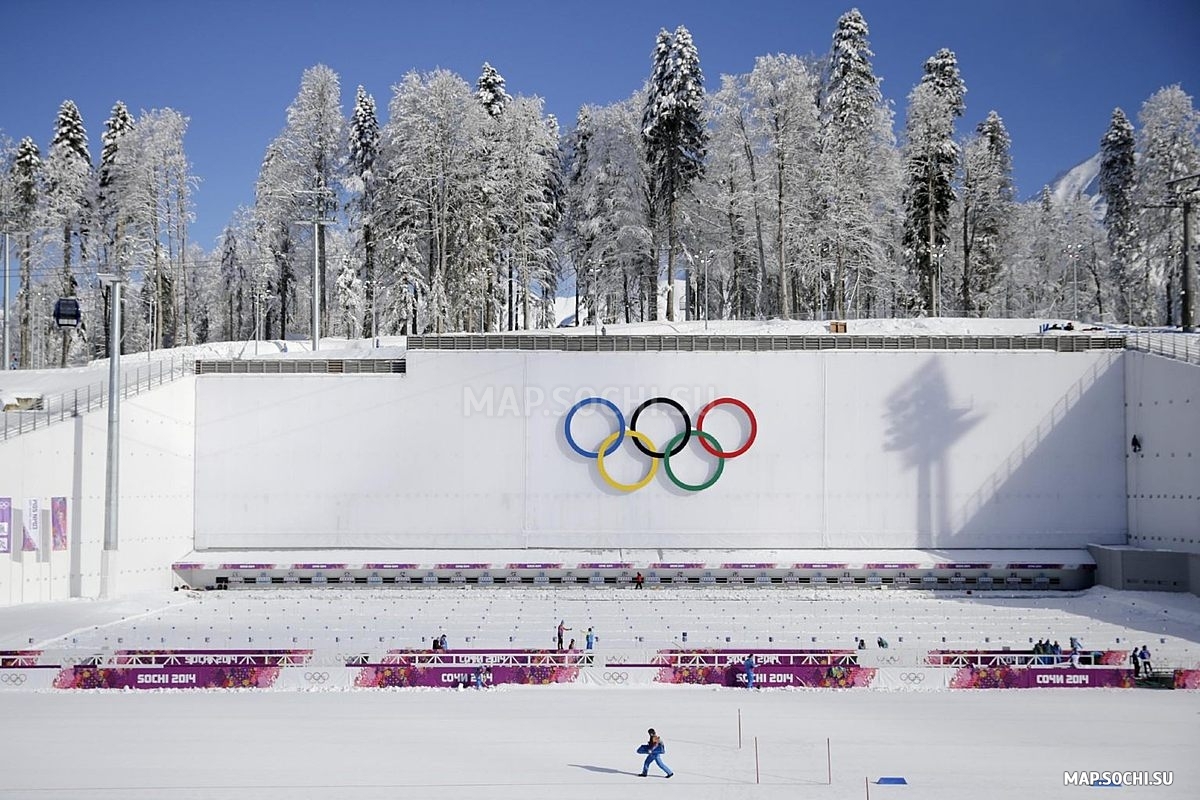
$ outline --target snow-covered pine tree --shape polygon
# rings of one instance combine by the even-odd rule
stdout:
[[[775,264],[774,278],[778,301],[774,309],[782,318],[790,318],[801,305],[811,313],[827,307],[827,277],[818,248],[816,219],[819,202],[817,171],[818,163],[818,123],[816,99],[819,91],[818,72],[796,56],[775,55],[758,58],[747,83],[752,107],[752,135],[763,153],[763,189],[771,194],[762,203],[770,218],[771,239],[769,257]]]
[[[959,73],[955,54],[944,47],[925,62],[923,78],[910,94],[906,124],[905,163],[905,220],[904,245],[910,267],[916,278],[919,294],[914,300],[918,311],[937,317],[941,313],[942,261],[945,253],[950,207],[954,199],[953,179],[959,158],[959,149],[954,139],[954,120],[964,112],[965,87]]]
[[[1099,190],[1107,202],[1104,221],[1111,258],[1108,278],[1109,290],[1116,319],[1129,324],[1133,321],[1133,296],[1136,283],[1135,274],[1138,223],[1139,217],[1133,198],[1135,175],[1135,137],[1133,125],[1121,108],[1115,108],[1109,126],[1101,141],[1099,181]]]
[[[710,111],[713,131],[705,180],[698,187],[698,202],[714,211],[707,231],[715,242],[712,268],[725,276],[729,313],[736,319],[762,318],[771,307],[771,298],[764,295],[768,288],[764,209],[771,204],[765,189],[765,157],[754,118],[747,75],[723,75],[721,88],[711,96]],[[710,281],[721,279],[710,274]]]
[[[298,95],[287,110],[287,125],[284,135],[287,146],[284,153],[294,164],[300,179],[299,194],[300,205],[313,220],[331,220],[338,208],[338,180],[342,173],[346,146],[345,125],[340,106],[340,78],[327,65],[319,64],[304,71]],[[313,289],[319,294],[322,328],[327,329],[329,317],[326,242],[326,225],[318,224],[315,231],[317,238],[318,286]]]
[[[385,212],[378,239],[389,243],[389,257],[396,266],[395,280],[411,294],[409,300],[396,299],[407,304],[415,314],[403,322],[411,329],[441,333],[460,329],[465,319],[478,318],[479,306],[470,304],[482,297],[479,268],[491,266],[479,255],[482,238],[471,226],[488,217],[490,206],[484,193],[482,131],[487,116],[466,83],[457,75],[441,70],[428,74],[409,73],[397,87],[390,105],[390,119],[382,132],[379,158],[380,206]]]
[[[57,258],[61,259],[61,280],[59,291],[62,296],[75,296],[78,284],[75,274],[75,265],[82,262],[86,247],[83,216],[88,199],[92,177],[92,167],[86,132],[79,110],[73,101],[67,99],[60,106],[45,168],[47,190],[45,195],[47,228],[59,234]],[[66,367],[74,331],[70,328],[63,328],[59,367]]]
[[[603,107],[587,107],[581,111],[574,137],[574,151],[568,161],[567,175],[565,232],[582,302],[589,310],[585,323],[595,323],[594,315],[600,313],[602,322],[643,320],[653,313],[645,287],[647,276],[653,273],[653,236],[646,166],[641,149],[641,116],[646,103],[641,92],[628,100]]]
[[[271,268],[261,276],[261,288],[265,291],[269,288],[277,292],[278,303],[263,303],[268,310],[264,317],[264,335],[270,338],[273,323],[278,323],[278,338],[286,339],[289,326],[296,314],[291,310],[297,298],[295,268],[292,259],[296,246],[292,237],[292,224],[298,215],[296,190],[299,182],[291,163],[283,154],[284,142],[278,137],[268,145],[257,179],[253,214],[254,238],[257,251],[270,255]]]
[[[1134,295],[1134,321],[1139,324],[1179,324],[1181,309],[1179,300],[1183,252],[1181,207],[1169,181],[1200,173],[1200,117],[1190,96],[1177,84],[1160,89],[1145,101],[1138,115],[1141,126],[1138,136],[1140,158],[1136,167],[1135,202],[1141,207],[1142,221],[1139,246],[1143,270],[1138,281],[1145,289]],[[1190,232],[1194,239],[1187,245],[1194,248],[1196,233]],[[1194,190],[1194,183],[1183,188]]]
[[[487,113],[493,118],[498,117],[503,113],[512,99],[505,90],[505,80],[490,63],[485,62],[477,82],[476,98]]]
[[[365,285],[373,308],[378,297],[378,286],[376,272],[373,216],[375,209],[376,180],[374,171],[379,145],[379,127],[374,99],[360,84],[356,91],[355,108],[349,125],[349,142],[350,166],[357,183],[356,187],[358,195],[356,202],[358,237],[362,251],[362,263],[361,278]],[[370,328],[372,337],[379,335],[375,322],[376,315],[370,313],[370,307],[367,312],[370,319],[364,321],[364,326]]]
[[[32,367],[32,297],[33,293],[32,270],[35,215],[40,202],[43,166],[39,149],[31,137],[24,137],[17,146],[11,165],[11,176],[14,203],[11,213],[12,226],[17,232],[20,269],[18,288],[18,346],[16,354],[21,368]]]
[[[894,139],[891,108],[883,101],[879,78],[873,72],[867,22],[856,8],[840,16],[835,30],[821,94],[820,166],[818,172],[824,204],[818,209],[822,229],[820,249],[831,266],[830,285],[833,314],[843,317],[850,306],[863,313],[877,308],[889,266],[887,243],[899,193],[899,165]]]
[[[127,267],[122,255],[121,240],[124,228],[117,214],[117,202],[114,196],[113,171],[122,138],[134,129],[134,121],[125,104],[119,101],[113,106],[102,137],[102,149],[98,173],[98,182],[94,207],[93,235],[97,241],[94,248],[97,263],[102,271],[124,275]],[[94,354],[99,355],[102,344],[104,356],[111,357],[108,305],[107,297],[109,289],[105,287],[100,291],[105,301],[94,310],[94,314],[102,319],[99,329],[103,330],[103,342],[97,342],[93,348]]]
[[[959,298],[963,316],[972,316],[994,308],[991,295],[999,280],[1008,251],[1014,211],[1015,191],[1012,178],[1011,139],[999,115],[992,110],[980,124],[963,149],[962,169],[963,175],[960,209],[961,213],[961,246],[962,270],[959,285]]]
[[[696,180],[702,176],[708,136],[703,117],[704,93],[699,57],[690,32],[680,25],[671,36],[663,29],[658,35],[653,60],[653,69],[642,126],[654,202],[661,228],[666,232],[667,320],[675,319],[675,264],[677,245],[677,225],[676,212],[679,202]],[[657,306],[656,279],[655,294],[649,300]]]

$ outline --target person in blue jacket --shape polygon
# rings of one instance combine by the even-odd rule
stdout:
[[[750,690],[754,688],[754,670],[757,665],[754,654],[750,654],[743,663],[747,681],[747,686]]]
[[[649,738],[648,742],[638,748],[638,753],[646,755],[640,777],[647,777],[649,767],[653,762],[666,773],[665,778],[671,778],[674,773],[662,760],[661,756],[665,751],[665,745],[661,738],[656,733],[654,728],[648,729]]]

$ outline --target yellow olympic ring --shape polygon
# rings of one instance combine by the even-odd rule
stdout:
[[[630,484],[621,483],[613,479],[609,474],[604,464],[605,452],[623,433],[619,430],[607,436],[598,449],[597,460],[599,474],[610,487],[623,492],[630,492],[638,490],[649,484],[655,476],[661,459],[650,458],[650,467],[647,473],[640,481]],[[625,436],[640,441],[651,450],[655,450],[656,446],[646,434],[633,430],[624,431]]]

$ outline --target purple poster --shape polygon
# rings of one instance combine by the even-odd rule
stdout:
[[[10,497],[0,497],[0,553],[10,553],[12,549],[11,540],[11,531],[12,501]]]
[[[52,550],[57,551],[68,549],[67,520],[67,497],[51,497],[52,532]]]

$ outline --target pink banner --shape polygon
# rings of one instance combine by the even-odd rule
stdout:
[[[67,497],[51,497],[52,549],[56,551],[68,550],[68,522]]]
[[[12,540],[11,536],[12,520],[12,501],[10,497],[0,497],[0,553],[11,553],[12,549]]]
[[[1200,669],[1180,669],[1175,671],[1174,678],[1174,689],[1193,689],[1200,690]]]
[[[363,665],[355,679],[354,686],[362,688],[406,687],[474,687],[480,663],[469,663],[438,665],[415,664],[403,655],[397,654],[396,663]],[[529,664],[488,665],[490,672],[486,684],[514,684],[537,685],[574,682],[578,676],[579,666],[568,663],[569,655],[558,651],[514,651],[534,656]],[[462,656],[466,660],[476,657],[469,651],[456,651],[455,656]],[[478,659],[487,658],[479,654]]]
[[[1132,671],[1125,669],[1099,669],[1052,667],[1048,668],[998,666],[974,668],[970,667],[959,668],[950,683],[950,689],[1031,688],[1132,688],[1134,684]]]
[[[271,688],[278,676],[281,668],[276,666],[195,666],[132,667],[107,667],[79,666],[63,668],[53,683],[56,689],[175,689],[198,688],[235,688],[254,689]]]

